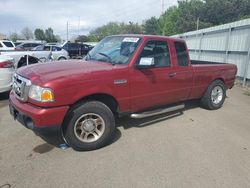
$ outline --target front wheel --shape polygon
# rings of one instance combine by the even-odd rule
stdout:
[[[115,122],[113,114],[111,110],[104,104],[98,101],[89,101],[91,102],[86,102],[80,105],[72,110],[68,117],[68,124],[64,135],[65,139],[70,146],[74,149],[80,151],[84,151],[97,149],[102,147],[108,144],[112,139],[115,129]]]
[[[224,102],[226,95],[226,89],[224,83],[220,80],[215,80],[207,89],[207,90],[203,96],[201,100],[201,105],[207,109],[211,110],[215,110],[221,108]]]

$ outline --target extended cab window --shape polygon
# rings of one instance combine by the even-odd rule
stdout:
[[[150,57],[154,58],[154,61],[155,67],[166,67],[170,66],[170,59],[169,54],[168,45],[166,41],[151,41],[147,42],[141,53],[138,63],[142,57]]]
[[[188,66],[188,54],[185,43],[181,42],[177,42],[173,43],[175,44],[176,53],[179,67],[180,66]]]

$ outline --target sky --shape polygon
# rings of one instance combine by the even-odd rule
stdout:
[[[49,27],[53,28],[55,34],[60,35],[62,39],[65,39],[67,35],[67,23],[68,21],[69,37],[77,36],[79,30],[79,34],[88,34],[89,31],[95,28],[111,21],[128,23],[130,21],[140,23],[153,16],[159,17],[162,11],[162,3],[163,1],[165,11],[170,6],[177,4],[177,0],[100,0],[0,0],[0,5],[1,9],[0,14],[0,33],[6,34],[7,36],[14,32],[20,33],[24,27],[28,27],[33,30],[37,28],[47,29]]]

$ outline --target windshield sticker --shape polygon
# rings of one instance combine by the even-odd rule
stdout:
[[[139,38],[129,37],[125,37],[123,40],[123,42],[128,42],[137,43],[139,40]]]

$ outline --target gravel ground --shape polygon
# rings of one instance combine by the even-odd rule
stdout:
[[[69,148],[65,150],[58,148],[58,144],[54,138],[43,139],[13,120],[9,114],[7,95],[0,94],[0,188],[19,187],[113,187],[151,187],[202,187],[221,188],[250,187],[250,96],[238,86],[228,91],[228,96],[223,107],[216,111],[210,111],[200,108],[196,102],[188,102],[185,111],[139,120],[134,120],[127,118],[120,119],[117,123],[116,137],[109,146],[95,151],[87,152],[77,152]],[[47,144],[52,142],[54,145]]]

